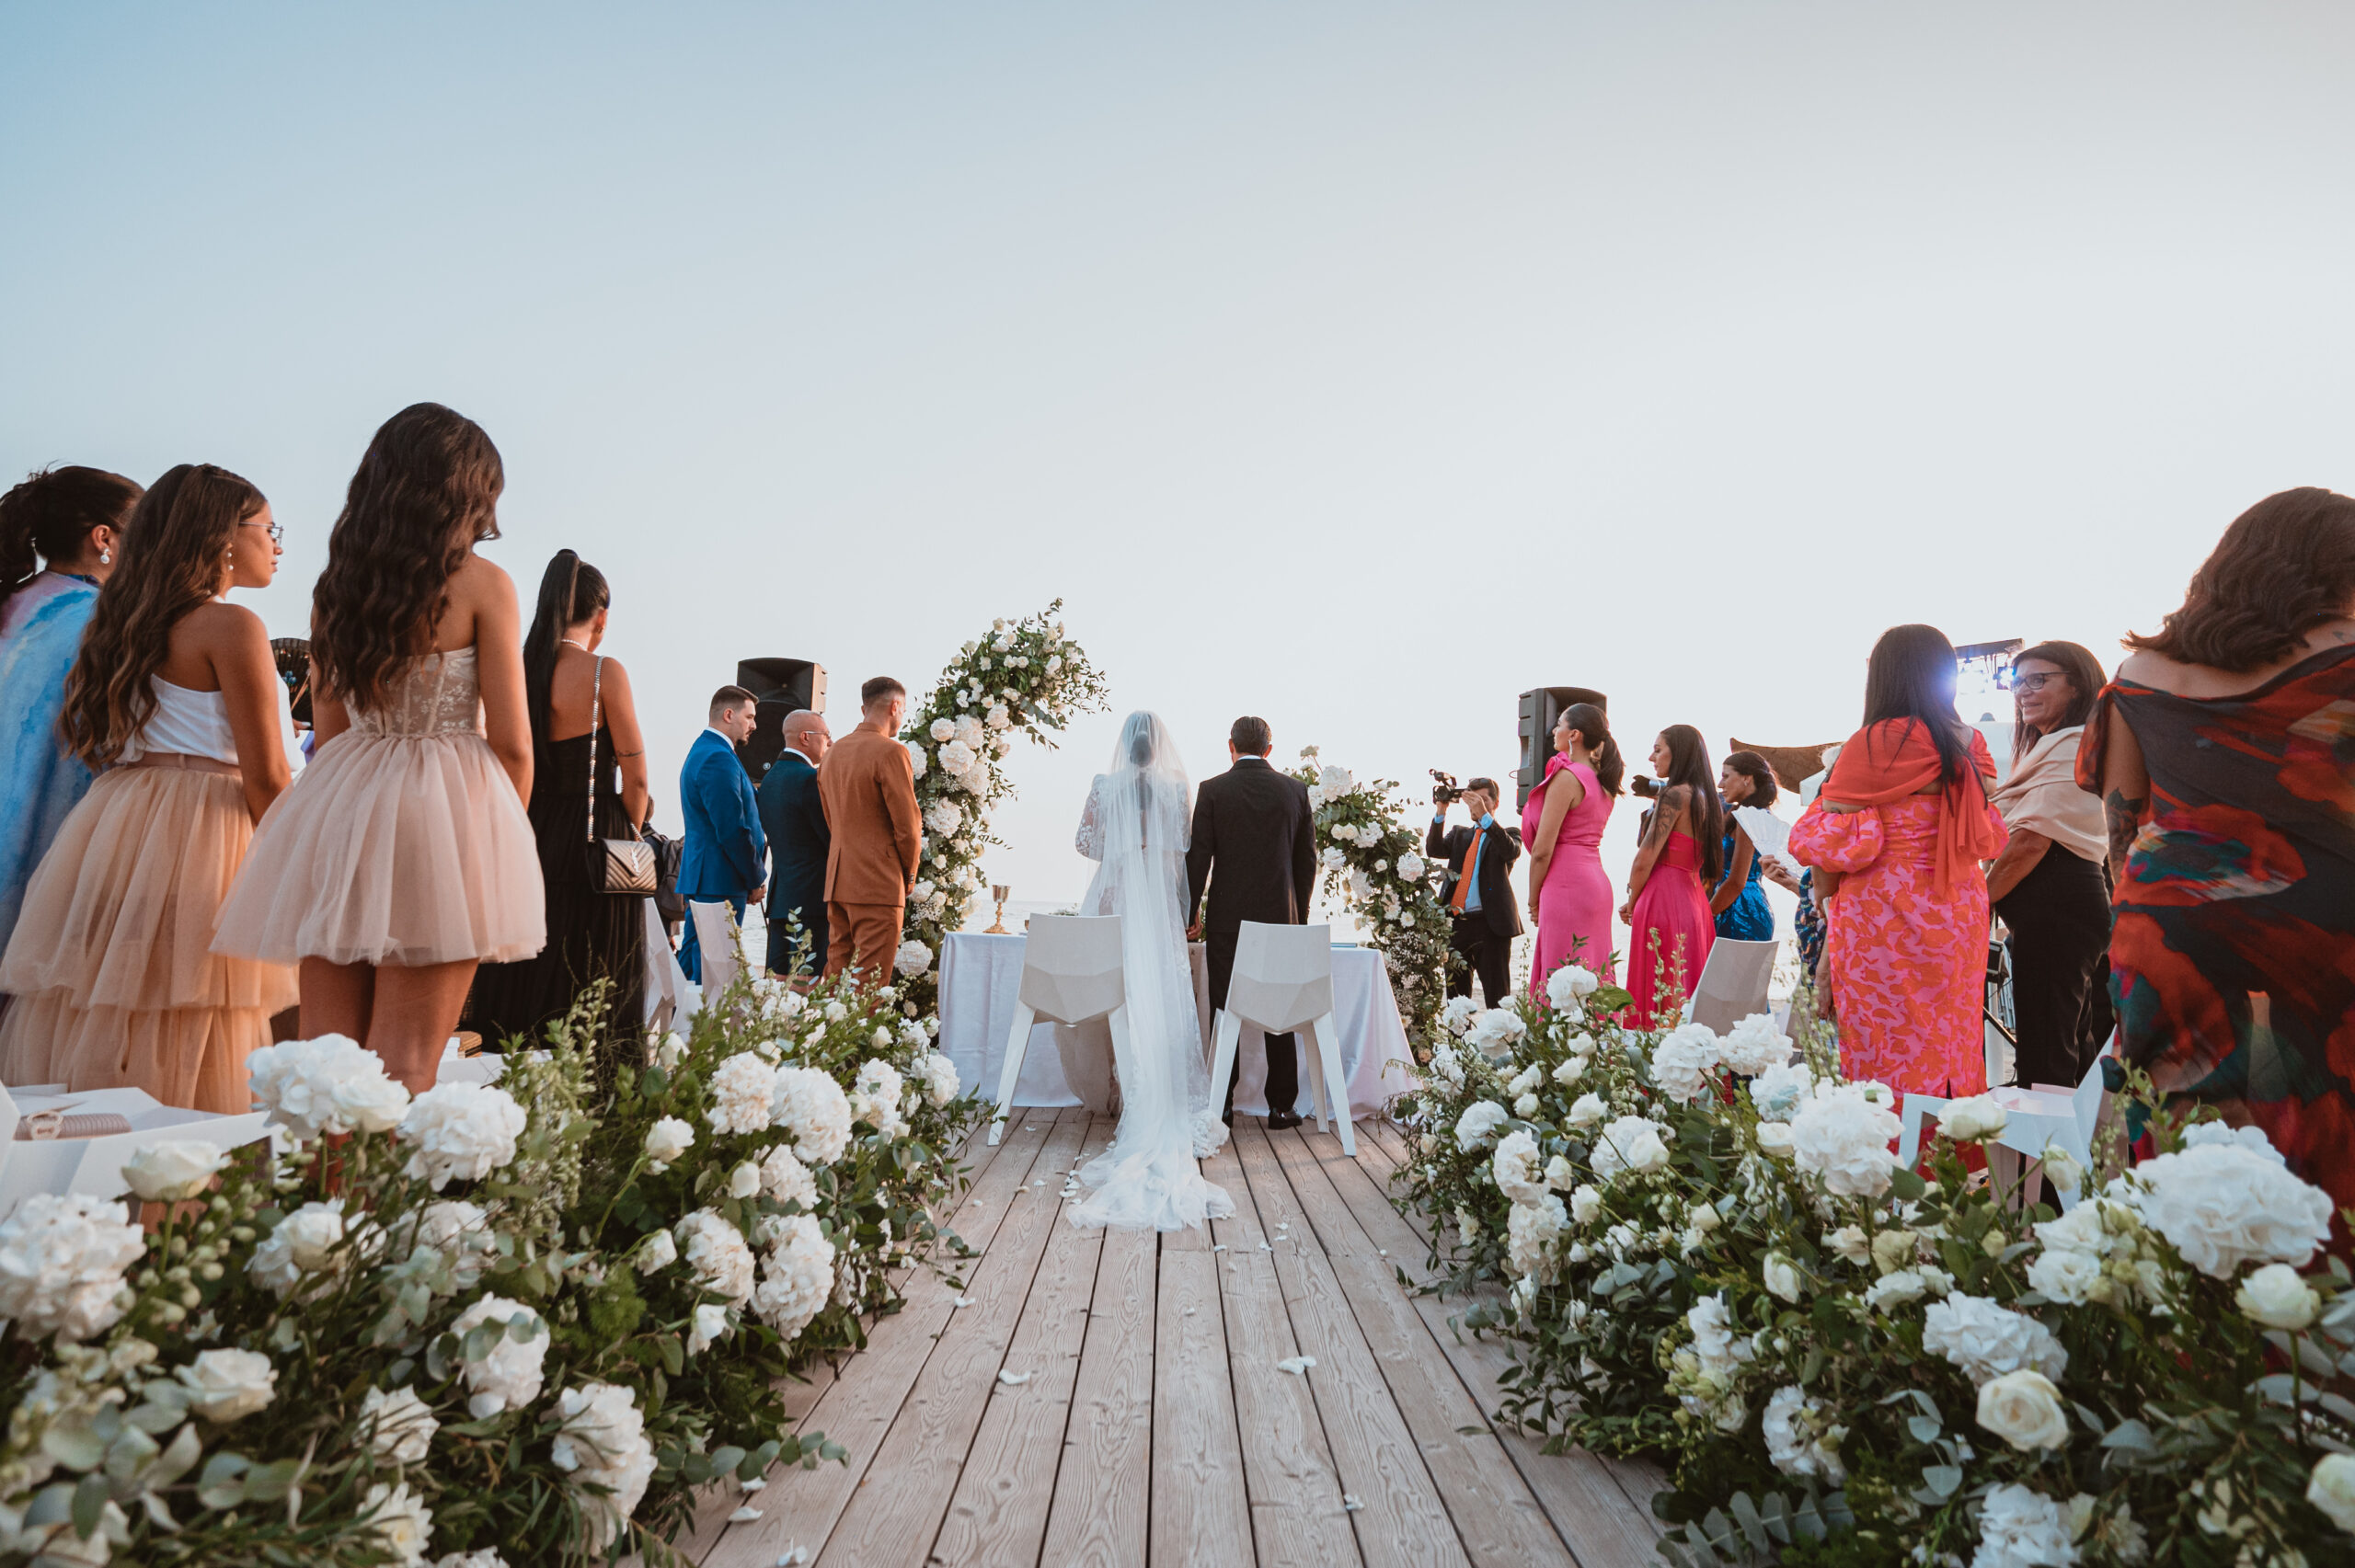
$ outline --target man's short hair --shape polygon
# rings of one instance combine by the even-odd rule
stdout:
[[[820,727],[823,722],[822,715],[814,710],[796,709],[787,715],[781,725],[781,733],[788,737],[807,733]]]
[[[871,706],[884,698],[894,695],[905,696],[907,689],[897,680],[888,676],[879,676],[866,681],[859,689],[862,707]]]
[[[757,705],[757,700],[752,692],[738,685],[729,684],[718,689],[712,697],[708,711],[709,716],[717,718],[721,713],[750,704]]]
[[[1271,731],[1265,718],[1246,715],[1235,720],[1230,731],[1230,742],[1239,754],[1265,757],[1271,748]]]
[[[1470,778],[1464,787],[1468,791],[1478,790],[1500,797],[1501,793],[1495,780],[1483,776]]]

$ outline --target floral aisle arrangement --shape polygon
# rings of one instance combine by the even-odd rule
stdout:
[[[983,885],[979,866],[990,837],[987,814],[1013,788],[1001,765],[1018,733],[1048,745],[1076,714],[1102,707],[1107,683],[1055,616],[1063,603],[1059,598],[1041,612],[1017,621],[996,620],[988,635],[966,644],[909,721],[902,740],[910,749],[926,843],[918,878],[911,889],[896,972],[907,995],[902,1005],[917,1014],[932,1009],[936,990],[936,963],[946,934],[959,928]]]
[[[1326,894],[1339,900],[1362,928],[1368,944],[1383,953],[1413,1051],[1423,1060],[1441,1037],[1439,1020],[1450,963],[1459,963],[1450,945],[1448,919],[1437,889],[1443,870],[1426,862],[1419,840],[1401,823],[1405,809],[1393,795],[1396,781],[1358,781],[1347,768],[1320,764],[1318,748],[1307,747],[1292,774],[1308,786]]]
[[[690,1517],[696,1485],[840,1453],[817,1434],[793,1434],[775,1385],[815,1350],[858,1342],[858,1314],[895,1304],[891,1272],[944,1242],[930,1218],[963,1180],[953,1155],[977,1112],[894,992],[822,986],[805,1001],[775,983],[746,979],[640,1070],[622,1070],[610,1104],[586,1106],[593,996],[550,1035],[548,1050],[509,1058],[496,1084],[448,1082],[411,1098],[370,1052],[339,1036],[274,1046],[253,1054],[253,1092],[284,1133],[234,1162],[201,1142],[165,1142],[125,1169],[138,1197],[167,1207],[152,1233],[89,1196],[34,1197],[0,1225],[0,1387],[10,1416],[0,1449],[0,1562],[63,1565],[109,1562],[502,1565],[585,1563],[625,1551],[664,1561],[661,1541]]]
[[[1465,1322],[1508,1337],[1517,1356],[1501,1414],[1550,1434],[1550,1446],[1660,1457],[1671,1479],[1654,1506],[1675,1526],[1662,1550],[1679,1564],[1762,1562],[2064,1568],[2076,1564],[2318,1565],[2355,1559],[2355,1286],[2327,1246],[2332,1215],[2326,1195],[2291,1174],[2260,1133],[2165,1113],[2140,1082],[2129,1090],[2151,1116],[2160,1154],[2098,1184],[2056,1149],[2045,1172],[2081,1199],[2063,1215],[1967,1170],[1962,1149],[2000,1133],[2005,1113],[1988,1096],[1952,1105],[1920,1171],[1894,1166],[1895,1098],[1880,1084],[1843,1081],[1828,1039],[1812,1030],[1795,1043],[1760,1015],[1720,1036],[1703,1026],[1633,1034],[1612,1021],[1623,999],[1573,967],[1554,979],[1551,1008],[1450,1016],[1463,1044],[1444,1047],[1403,1110],[1414,1127],[1404,1201],[1443,1221],[1452,1288],[1496,1282]]]

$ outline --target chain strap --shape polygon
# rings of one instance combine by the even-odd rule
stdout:
[[[598,838],[594,818],[594,804],[597,736],[600,725],[603,657],[595,657],[592,673],[592,711],[590,738],[587,798],[586,841],[593,846]]]

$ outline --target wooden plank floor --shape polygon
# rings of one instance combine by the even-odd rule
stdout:
[[[700,1568],[770,1568],[783,1561],[828,1568],[1178,1568],[1179,1564],[1654,1568],[1649,1472],[1580,1454],[1556,1456],[1491,1421],[1503,1348],[1454,1333],[1455,1305],[1407,1294],[1397,1277],[1421,1278],[1422,1239],[1386,1202],[1385,1185],[1404,1149],[1391,1129],[1361,1122],[1356,1161],[1311,1127],[1270,1134],[1251,1119],[1203,1169],[1235,1196],[1237,1214],[1201,1231],[1166,1234],[1083,1231],[1063,1218],[1065,1173],[1109,1142],[1112,1124],[1075,1108],[1016,1118],[1000,1148],[973,1145],[974,1184],[950,1222],[981,1253],[964,1264],[962,1298],[927,1270],[910,1277],[905,1310],[873,1325],[869,1345],[794,1391],[802,1431],[821,1431],[849,1448],[849,1464],[774,1471],[758,1492],[714,1489],[678,1551]],[[1294,1355],[1315,1360],[1304,1376],[1278,1369]],[[761,1516],[730,1523],[744,1504]]]

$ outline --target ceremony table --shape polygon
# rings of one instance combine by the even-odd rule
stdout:
[[[961,1085],[992,1098],[996,1092],[1021,983],[1024,937],[957,932],[947,937],[940,969],[940,1049],[956,1067]],[[1382,956],[1371,948],[1336,945],[1333,950],[1334,1010],[1353,1112],[1362,1118],[1413,1083],[1403,1064],[1411,1056]],[[1041,1023],[1032,1030],[1014,1098],[1016,1106],[1071,1106],[1083,1103],[1066,1081],[1056,1035],[1076,1048],[1110,1054],[1109,1028],[1102,1021],[1075,1028]],[[1266,1059],[1263,1034],[1246,1025],[1238,1048],[1239,1075],[1235,1104],[1238,1115],[1265,1116]],[[1203,1049],[1207,1059],[1211,1020],[1204,945],[1195,943],[1189,948]],[[1312,1112],[1306,1037],[1295,1036],[1302,1061],[1296,1110],[1304,1116]]]

